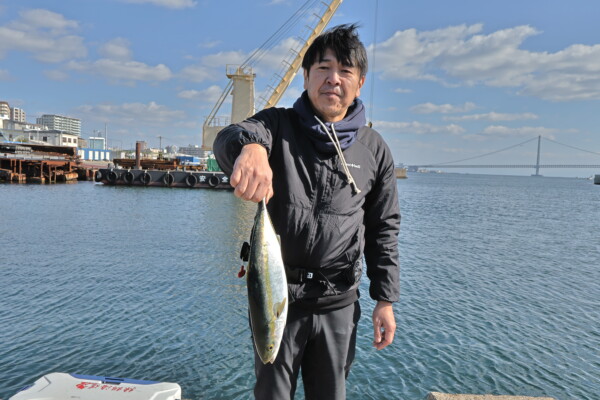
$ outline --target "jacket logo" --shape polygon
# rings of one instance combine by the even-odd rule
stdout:
[[[359,169],[361,168],[361,166],[356,164],[351,163],[347,163],[347,166],[350,167],[356,168]]]

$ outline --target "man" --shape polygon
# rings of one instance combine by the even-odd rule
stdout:
[[[275,229],[280,238],[287,278],[290,303],[286,328],[275,363],[263,365],[255,352],[256,383],[254,393],[257,399],[290,399],[294,397],[298,374],[301,369],[306,399],[346,399],[345,382],[355,353],[356,329],[360,313],[358,286],[362,268],[361,261],[364,252],[370,284],[370,295],[377,303],[373,312],[374,348],[382,349],[392,343],[396,326],[392,306],[399,296],[399,274],[397,240],[400,220],[394,164],[390,151],[379,134],[366,126],[364,106],[358,97],[367,72],[366,51],[356,32],[356,25],[342,25],[333,28],[316,38],[303,59],[304,92],[291,109],[277,108],[267,109],[240,123],[231,125],[219,133],[213,146],[217,161],[230,178],[236,197],[259,203],[264,197]]]

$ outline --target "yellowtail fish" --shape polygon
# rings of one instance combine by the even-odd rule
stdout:
[[[273,363],[278,353],[287,317],[288,305],[288,293],[286,277],[279,240],[267,211],[264,199],[258,206],[252,231],[247,273],[247,283],[250,319],[255,348],[257,353],[264,364]]]

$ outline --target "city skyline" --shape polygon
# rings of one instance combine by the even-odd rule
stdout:
[[[358,22],[360,35],[369,52],[371,66],[361,97],[368,110],[366,114],[391,147],[396,163],[429,164],[463,159],[496,151],[539,135],[574,148],[562,147],[547,141],[542,150],[542,164],[599,164],[600,140],[597,108],[600,97],[600,33],[595,27],[600,4],[581,0],[568,3],[552,0],[475,2],[468,0],[457,2],[431,1],[408,2],[388,0],[370,1],[344,0],[329,25]],[[16,3],[0,0],[0,99],[26,112],[28,122],[46,113],[68,116],[82,120],[81,137],[95,136],[94,131],[108,132],[108,144],[127,147],[142,139],[152,147],[175,145],[201,144],[202,124],[228,82],[225,72],[226,64],[240,64],[284,23],[305,1],[267,0],[253,3],[236,0],[226,3],[209,0],[100,0],[50,2],[38,0],[24,0]],[[264,90],[286,54],[295,35],[282,37],[255,68],[257,94]],[[537,149],[534,142],[481,160],[477,163],[534,163]],[[302,90],[301,70],[278,105],[290,107]],[[545,170],[542,174],[554,176],[588,176],[600,170]],[[531,174],[529,170],[487,171],[482,173]]]

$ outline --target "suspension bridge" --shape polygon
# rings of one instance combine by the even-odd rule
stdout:
[[[464,159],[440,163],[435,163],[409,166],[409,171],[413,171],[424,168],[460,168],[464,169],[497,168],[497,169],[508,168],[535,169],[533,176],[540,176],[539,169],[554,168],[559,168],[563,169],[568,168],[600,168],[600,163],[596,164],[540,164],[541,150],[541,145],[542,139],[573,149],[588,153],[594,154],[600,156],[600,152],[596,152],[583,149],[538,136],[517,144],[505,148],[490,152],[477,156]],[[512,149],[516,147],[521,146],[534,140],[538,140],[537,147],[537,153],[536,162],[532,164],[462,164],[466,161],[478,159]]]

